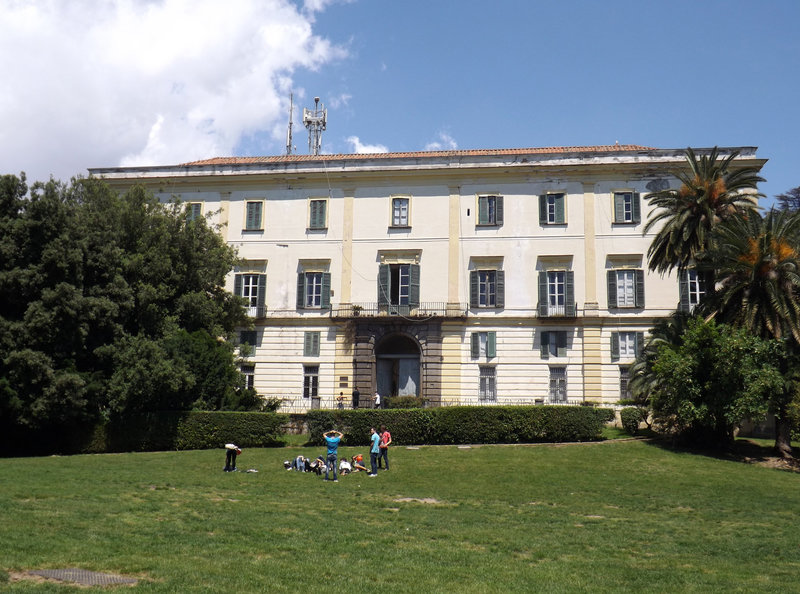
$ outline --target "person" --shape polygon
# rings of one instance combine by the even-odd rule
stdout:
[[[371,443],[370,455],[371,471],[368,475],[369,477],[373,477],[377,476],[377,460],[379,453],[379,449],[380,437],[374,427],[370,429],[371,433],[370,439]]]
[[[344,399],[343,392],[340,391],[340,394],[337,399],[337,408],[341,411],[344,407],[343,403]]]
[[[339,467],[339,473],[344,476],[352,472],[352,466],[350,462],[349,462],[345,456],[340,460]]]
[[[357,409],[359,407],[360,393],[356,386],[354,388],[352,394],[352,407],[353,409]]]
[[[385,461],[385,469],[389,471],[388,454],[388,446],[392,443],[391,433],[387,430],[385,425],[381,425],[380,432],[380,442],[379,446],[380,452],[378,459],[378,468],[381,468],[381,462]]]
[[[237,471],[236,464],[237,455],[241,454],[241,449],[233,443],[225,444],[226,452],[226,457],[225,466],[223,470],[227,472]]]
[[[329,469],[332,469],[333,473],[333,481],[338,483],[337,470],[337,457],[339,444],[343,435],[341,432],[335,430],[331,430],[323,434],[327,447],[327,466],[325,470],[325,481],[329,480]]]
[[[374,408],[378,408],[377,409],[381,408],[381,396],[378,391],[375,392],[374,401]]]
[[[316,459],[308,464],[307,469],[314,472],[318,475],[322,475],[322,472],[327,472],[327,467],[324,460],[322,456],[318,456]]]
[[[292,469],[297,471],[304,472],[307,470],[307,464],[309,463],[307,459],[301,455],[295,458],[291,465]]]
[[[363,471],[367,472],[367,468],[363,464],[363,455],[359,454],[352,457],[352,466],[355,472]]]

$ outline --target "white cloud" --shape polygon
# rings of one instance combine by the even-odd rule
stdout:
[[[337,109],[347,106],[352,96],[351,94],[343,93],[339,95],[332,97],[328,99],[328,103],[332,109]]]
[[[357,136],[350,136],[345,140],[352,145],[354,154],[366,154],[385,153],[389,152],[386,146],[378,144],[363,144]]]
[[[439,132],[437,136],[437,140],[428,143],[424,146],[426,151],[449,150],[454,150],[458,148],[457,141],[448,134],[444,132]]]
[[[172,164],[208,157],[230,155],[243,135],[267,131],[278,153],[284,133],[293,73],[300,69],[316,70],[326,63],[346,56],[346,50],[313,33],[315,13],[330,4],[330,0],[307,0],[302,10],[288,0],[242,0],[221,5],[217,0],[132,0],[51,2],[47,0],[0,2],[0,66],[5,82],[0,89],[0,174],[27,171],[29,181],[55,176],[63,180],[97,166]]]

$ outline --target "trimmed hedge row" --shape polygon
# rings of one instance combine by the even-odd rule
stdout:
[[[288,419],[287,415],[271,413],[241,412],[199,412],[171,412],[149,413],[107,423],[96,427],[90,443],[82,449],[86,453],[207,449],[223,447],[225,443],[233,442],[242,447],[272,447],[284,445],[282,428]]]
[[[365,445],[369,443],[370,428],[386,425],[392,434],[393,443],[401,444],[529,443],[590,441],[599,439],[603,425],[614,418],[613,410],[581,406],[460,406],[454,407],[420,409],[358,410],[310,410],[306,418],[312,444],[322,445],[322,433],[332,429],[342,431],[346,445]]]

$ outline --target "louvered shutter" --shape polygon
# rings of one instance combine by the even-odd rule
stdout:
[[[634,271],[635,273],[635,305],[637,308],[641,308],[645,307],[645,302],[644,271],[640,269]]]
[[[555,206],[556,224],[564,224],[566,221],[566,203],[566,196],[563,194],[559,194],[556,198],[555,202]]]
[[[551,333],[548,331],[540,331],[540,353],[542,359],[549,359],[549,355],[550,351],[549,349],[550,341],[550,337]]]
[[[620,356],[619,351],[619,332],[612,332],[611,337],[611,356],[612,360],[618,360]]]
[[[470,271],[470,307],[475,308],[479,307],[479,272],[475,270]]]
[[[258,278],[257,301],[258,316],[264,316],[265,304],[266,286],[267,274],[261,274]]]
[[[498,270],[496,273],[496,308],[505,308],[505,290],[504,271]]]
[[[543,194],[539,196],[539,221],[540,225],[545,225],[548,223],[547,216],[547,194]]]
[[[624,193],[614,193],[614,222],[617,223],[625,222],[624,211]]]
[[[498,226],[503,224],[504,214],[503,196],[495,196],[496,203],[495,214],[495,222]]]
[[[557,357],[565,357],[567,348],[567,331],[558,331],[556,334]]]
[[[608,301],[608,308],[614,308],[618,307],[617,282],[617,270],[609,270],[607,273]]]
[[[576,316],[576,307],[574,291],[574,271],[565,271],[565,315],[570,316]]]
[[[496,332],[487,332],[487,358],[492,358],[496,356]]]
[[[484,225],[488,224],[489,220],[489,212],[488,197],[478,197],[478,222],[480,225]]]
[[[412,308],[419,307],[420,301],[420,266],[413,264],[409,266],[409,306]]]
[[[474,332],[471,335],[471,358],[478,358],[480,353],[480,333]]]
[[[679,301],[678,310],[682,312],[689,312],[691,308],[689,290],[689,275],[688,270],[683,269],[679,271]]]
[[[547,271],[539,271],[538,285],[539,301],[538,308],[540,317],[547,317],[548,313],[548,296],[547,275]]]
[[[388,306],[390,299],[390,269],[388,264],[381,264],[379,267],[378,282],[378,300],[379,306]]]
[[[296,307],[299,309],[303,309],[305,306],[305,273],[299,272],[297,279],[297,290]]]
[[[642,353],[644,346],[644,332],[636,332],[635,337],[635,348],[636,356],[639,357]]]
[[[242,297],[242,291],[243,279],[241,274],[236,274],[234,278],[234,295]]]
[[[634,192],[632,202],[632,214],[633,222],[637,224],[641,222],[641,197],[639,192]]]
[[[321,309],[329,309],[330,307],[331,274],[328,272],[324,272],[326,273],[322,273],[321,298]]]

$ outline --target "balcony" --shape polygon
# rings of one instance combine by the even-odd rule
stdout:
[[[335,304],[330,307],[330,318],[386,318],[398,317],[402,318],[425,319],[434,317],[449,318],[467,318],[468,304],[464,303],[430,302],[424,302],[414,306],[404,305],[380,304],[376,302],[368,303],[355,303]]]
[[[542,303],[540,302],[537,307],[538,313],[540,318],[572,318],[577,316],[577,307],[575,303],[557,304]]]
[[[266,306],[248,306],[250,307],[245,307],[246,315],[251,318],[255,318],[257,319],[266,317]]]

